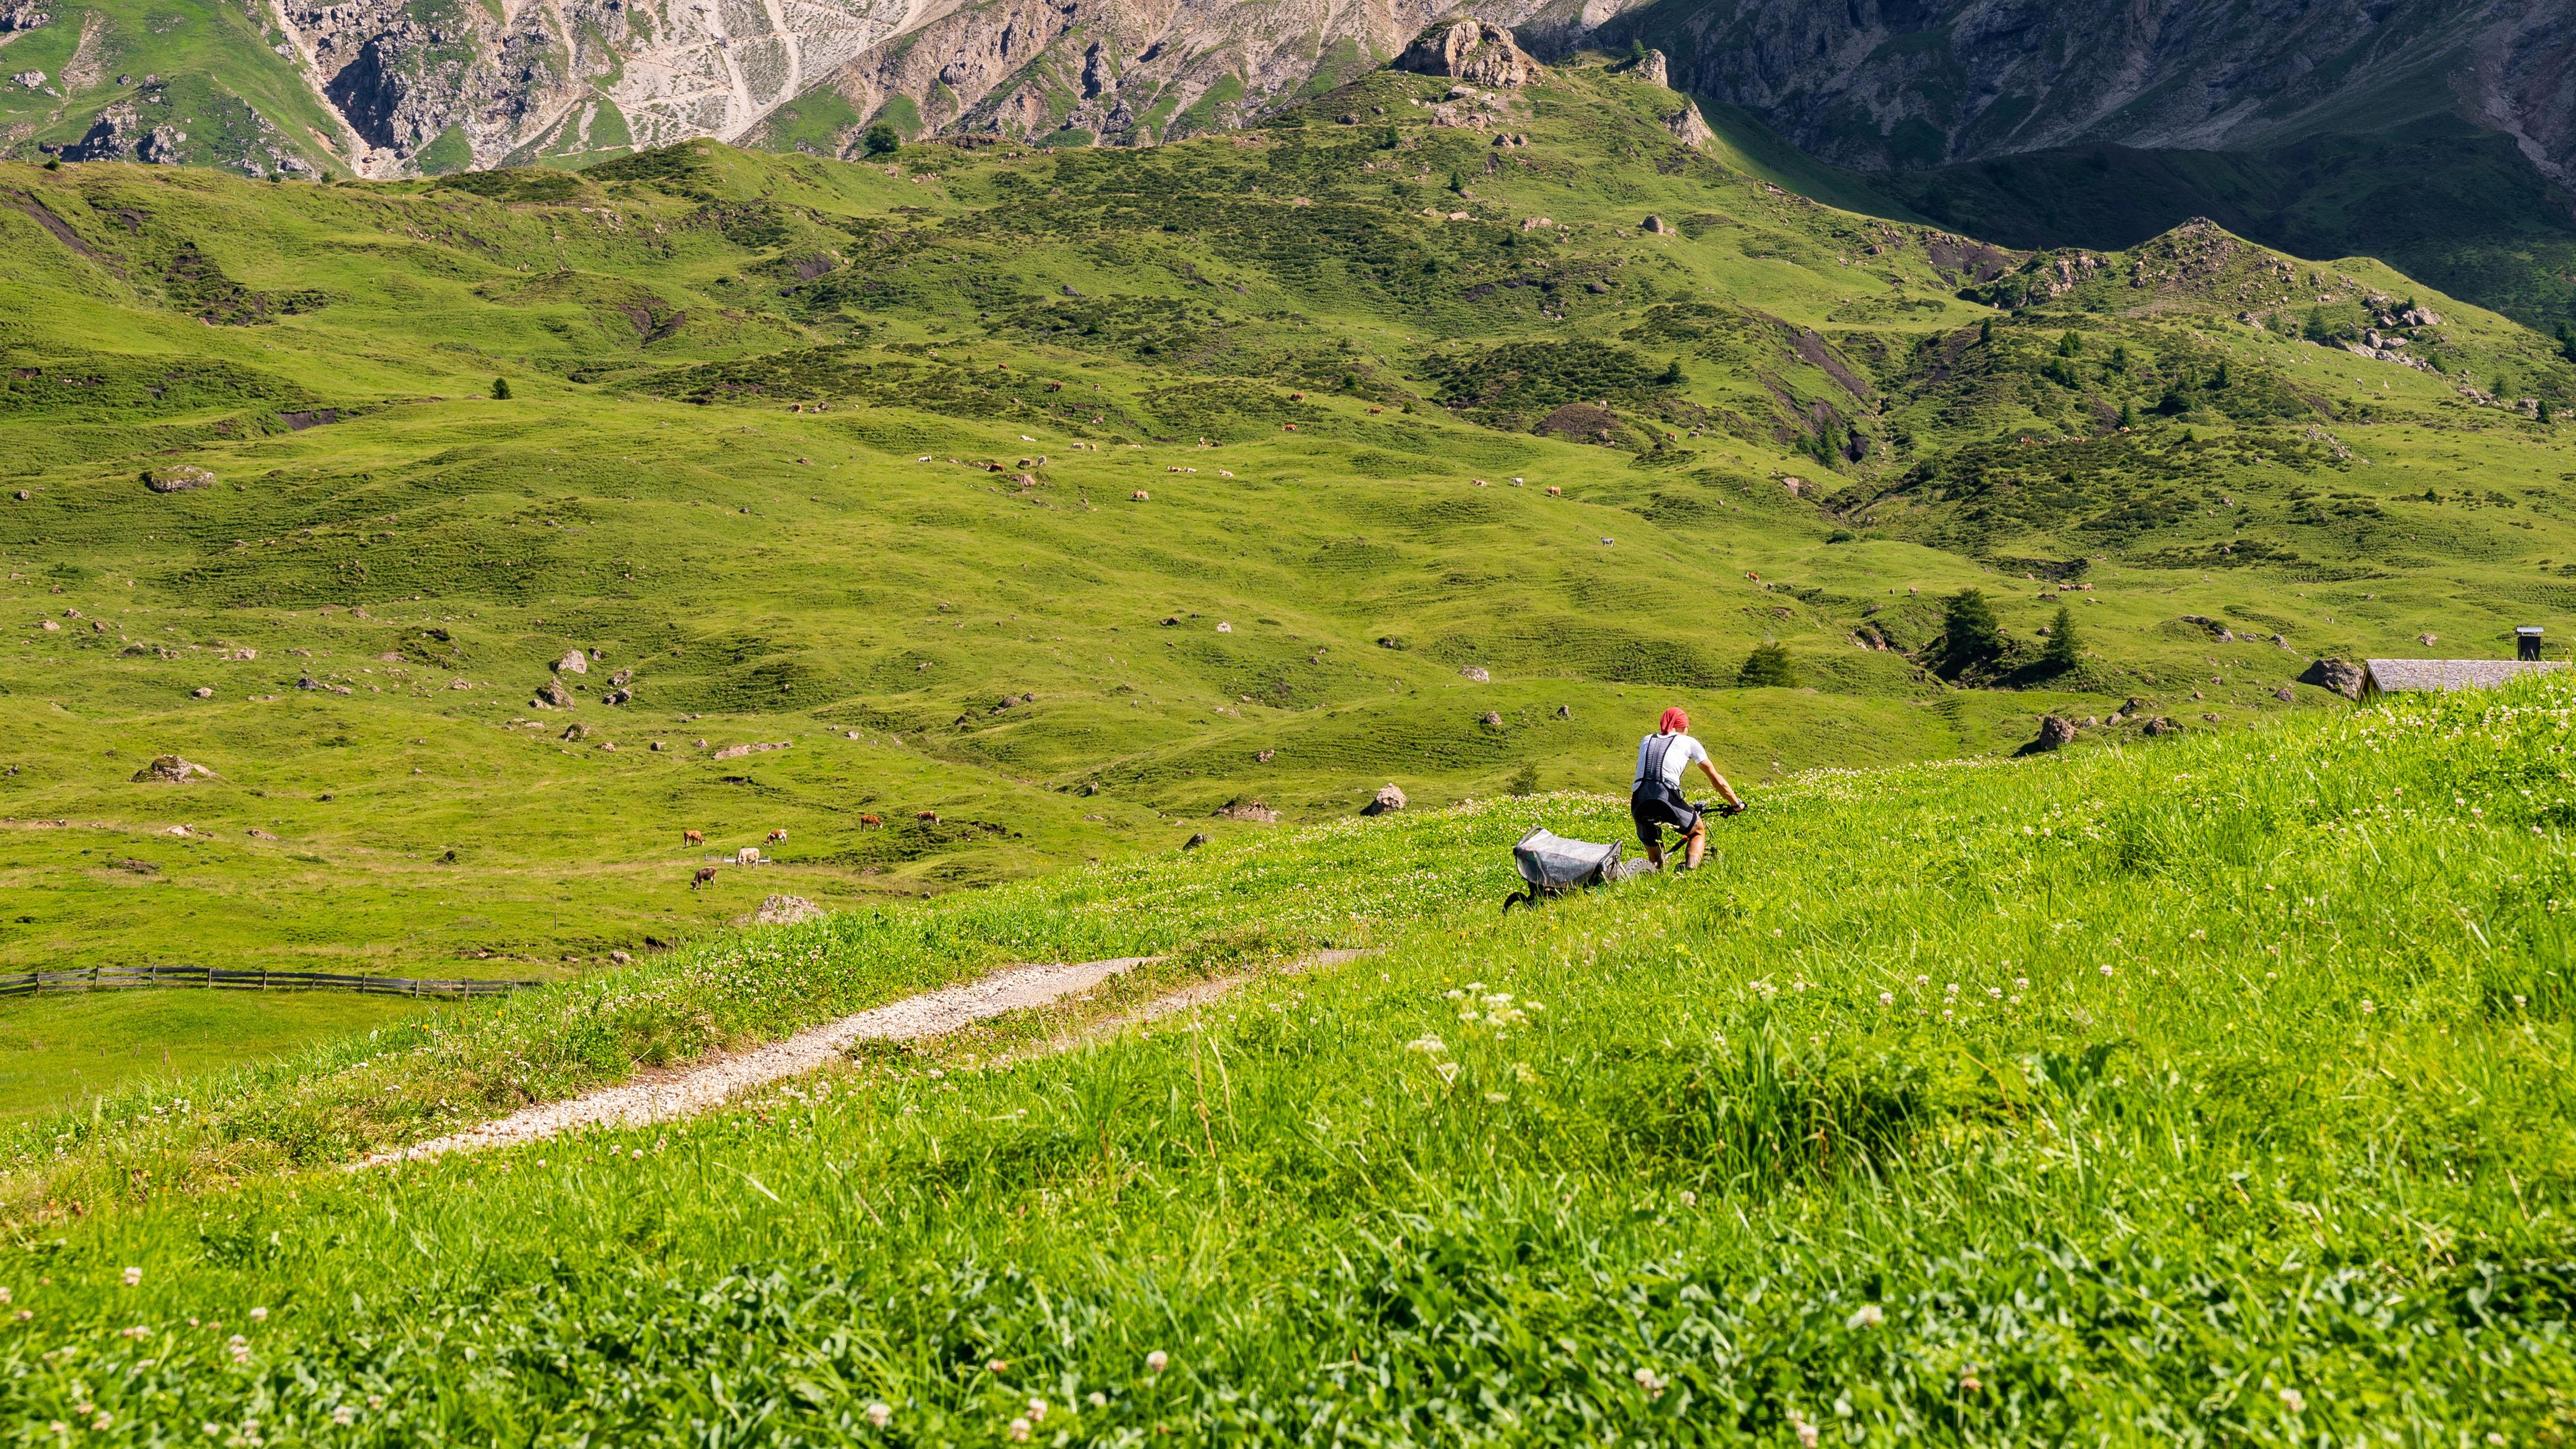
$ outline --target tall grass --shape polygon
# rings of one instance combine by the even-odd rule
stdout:
[[[1622,821],[1613,801],[1560,796],[1373,823],[777,936],[487,1021],[376,1069],[430,1095],[461,1065],[564,1051],[585,1008],[605,1013],[620,1049],[664,1039],[637,1022],[759,1030],[1004,955],[1140,948],[1243,931],[1283,947],[1363,929],[1387,950],[1326,973],[1275,977],[1098,1047],[1048,1057],[885,1051],[706,1118],[373,1174],[287,1173],[25,1230],[0,1276],[27,1317],[0,1339],[8,1417],[41,1439],[56,1419],[103,1443],[211,1432],[217,1441],[734,1442],[1571,1441],[2553,1443],[2575,1430],[2565,916],[2570,691],[2546,684],[2132,752],[1808,778],[1725,828],[1709,869],[1498,918],[1508,842],[1533,819],[1598,838]],[[260,1152],[262,1106],[336,1091],[347,1063],[190,1112],[238,1153]],[[65,1146],[90,1174],[171,1142],[128,1114]]]

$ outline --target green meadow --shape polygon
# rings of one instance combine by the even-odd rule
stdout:
[[[1373,73],[1246,132],[1129,152],[934,141],[864,166],[690,144],[592,165],[372,185],[252,181],[172,168],[0,167],[1,971],[185,964],[547,982],[497,1002],[166,990],[13,999],[0,1009],[0,1424],[43,1443],[1948,1442],[2558,1444],[2571,1432],[2567,684],[2357,705],[2299,677],[2322,658],[2497,656],[2575,595],[2562,346],[2363,258],[2305,262],[2196,224],[2115,253],[2025,253],[1818,204],[1771,157],[1674,141],[1672,94],[1584,65],[1510,98]],[[1159,958],[1082,996],[904,1047],[879,1045],[700,1117],[354,1172],[359,1159],[1029,961]],[[1719,826],[1708,867],[1499,913],[1525,829],[1613,840],[1637,735],[1677,702],[1755,808]],[[774,894],[830,912],[782,927],[749,919]],[[2080,726],[2063,751],[2027,752],[2046,714]]]
[[[2555,1442],[2570,1429],[2568,745],[2576,695],[2553,683],[2051,757],[1810,773],[1722,829],[1708,867],[1498,915],[1512,840],[1532,822],[1600,838],[1623,822],[1616,799],[1564,793],[1334,824],[735,936],[459,1020],[392,1027],[177,1091],[143,1086],[13,1136],[8,1408],[29,1433],[121,1441],[666,1443],[1273,1442]],[[873,1049],[704,1117],[349,1173],[357,1154],[1018,959],[1166,952],[1150,978],[913,1049]],[[1199,977],[1242,975],[1234,993],[1138,1026],[1136,1004]],[[1340,967],[1280,969],[1322,946],[1370,948]]]

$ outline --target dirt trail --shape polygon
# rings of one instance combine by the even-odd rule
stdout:
[[[1009,968],[981,980],[920,995],[814,1027],[774,1043],[668,1074],[664,1078],[604,1089],[558,1102],[541,1104],[461,1132],[368,1157],[353,1166],[365,1168],[547,1138],[567,1130],[589,1126],[639,1126],[704,1111],[749,1088],[812,1072],[830,1063],[854,1043],[874,1039],[904,1040],[940,1035],[1010,1011],[1053,1003],[1158,957],[1130,957],[1064,965],[1034,965]]]

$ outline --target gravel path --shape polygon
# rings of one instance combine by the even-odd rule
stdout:
[[[1073,964],[1016,966],[977,981],[916,996],[803,1031],[778,1042],[674,1072],[665,1078],[604,1089],[574,1098],[538,1105],[464,1131],[366,1158],[354,1166],[364,1168],[552,1137],[566,1130],[589,1126],[641,1126],[710,1109],[743,1090],[820,1069],[857,1042],[876,1039],[903,1040],[940,1035],[1009,1011],[1051,1003],[1156,958],[1133,957]]]

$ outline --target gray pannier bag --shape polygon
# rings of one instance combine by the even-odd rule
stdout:
[[[1539,826],[1526,833],[1513,848],[1514,862],[1526,888],[1507,897],[1503,907],[1507,913],[1513,904],[1534,905],[1543,897],[1617,881],[1653,868],[1649,863],[1623,863],[1621,843],[1598,844],[1562,838]]]

